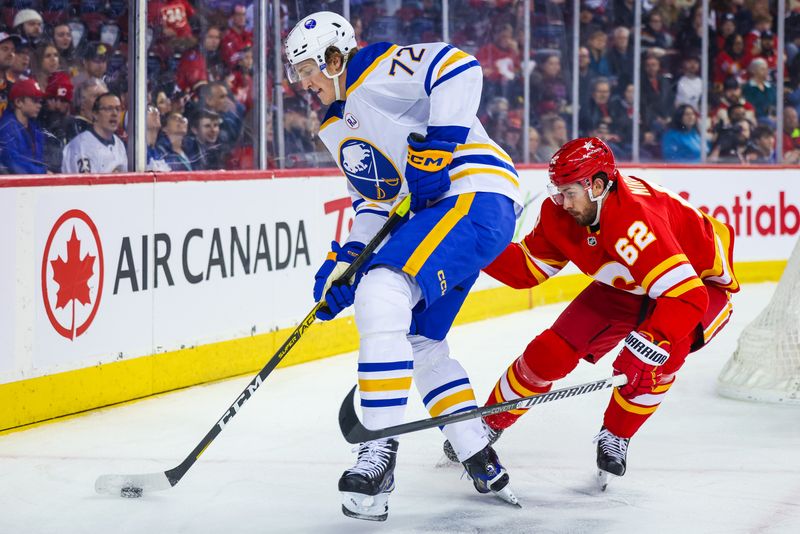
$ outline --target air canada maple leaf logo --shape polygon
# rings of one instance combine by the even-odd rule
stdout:
[[[70,210],[61,216],[54,225],[46,242],[42,263],[42,293],[46,312],[52,326],[59,334],[71,340],[81,335],[86,331],[96,315],[102,294],[103,274],[103,264],[102,247],[96,225],[85,212],[78,210]]]

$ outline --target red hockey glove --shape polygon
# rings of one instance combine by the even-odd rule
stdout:
[[[627,376],[627,384],[619,388],[619,393],[624,397],[634,397],[642,394],[651,393],[657,385],[662,375],[661,367],[669,358],[670,343],[667,341],[655,342],[652,335],[646,332],[632,332],[626,337],[624,348],[613,363],[614,375],[623,374]]]

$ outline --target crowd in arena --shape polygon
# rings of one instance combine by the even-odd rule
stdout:
[[[708,84],[701,78],[703,20],[700,0],[642,0],[639,160],[684,163],[707,161],[725,163],[776,163],[777,135],[782,135],[783,163],[800,164],[800,3],[787,0],[786,42],[777,42],[777,3],[769,0],[710,0]],[[450,0],[448,17],[450,42],[480,60],[485,80],[479,116],[488,132],[518,162],[525,161],[523,135],[529,139],[529,162],[547,162],[556,149],[572,137],[594,135],[606,141],[622,161],[633,158],[634,90],[634,0],[582,0],[579,14],[578,103],[572,98],[573,0],[531,0],[530,72],[524,72],[524,3],[518,0]],[[0,8],[0,173],[110,172],[127,170],[128,48],[129,3],[121,0],[12,0]],[[183,171],[254,168],[253,4],[252,0],[148,0],[146,141],[148,170]],[[283,122],[276,121],[274,94],[261,95],[269,110],[267,149],[269,167],[329,166],[334,164],[315,137],[325,110],[307,94],[286,82],[282,83]],[[442,3],[437,0],[349,0],[350,15],[360,46],[385,40],[402,43],[442,40]],[[303,13],[326,9],[342,12],[342,0],[281,3],[279,21],[284,35]],[[709,117],[706,146],[702,146],[699,117],[703,92],[707,91]],[[778,47],[785,49],[784,87],[777,87]],[[529,131],[524,133],[524,82],[530,86]],[[282,127],[286,159],[278,161],[276,134]],[[783,132],[777,132],[777,98],[784,99]],[[270,33],[268,87],[272,89],[275,69]],[[572,132],[573,111],[578,104],[578,131]]]

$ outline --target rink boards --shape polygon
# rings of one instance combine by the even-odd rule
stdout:
[[[39,178],[19,177],[0,178],[0,241],[5,259],[0,264],[0,406],[0,431],[196,384],[259,370],[313,305],[311,294],[314,275],[332,240],[344,239],[353,215],[342,178],[336,171],[306,171],[149,174]],[[742,283],[778,279],[800,231],[800,184],[796,169],[767,167],[701,168],[656,167],[623,169],[624,173],[658,181],[736,228],[736,271]],[[482,276],[461,312],[459,322],[474,321],[573,297],[589,279],[569,269],[540,288],[516,292]],[[356,349],[357,337],[351,314],[332,322],[314,325],[281,364],[290,365]],[[534,166],[519,171],[527,205],[517,227],[517,240],[533,227],[543,197],[546,169]]]

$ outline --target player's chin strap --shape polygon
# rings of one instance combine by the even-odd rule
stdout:
[[[347,58],[344,56],[342,66],[340,71],[334,74],[329,74],[326,68],[322,69],[323,74],[334,82],[335,100],[342,100],[340,86],[339,81],[339,77],[344,73],[346,66],[347,62]]]
[[[590,200],[597,203],[597,211],[595,220],[588,226],[596,226],[599,222],[602,204],[614,183],[614,179],[609,179],[602,193],[595,197],[592,193],[592,189],[587,190]]]

